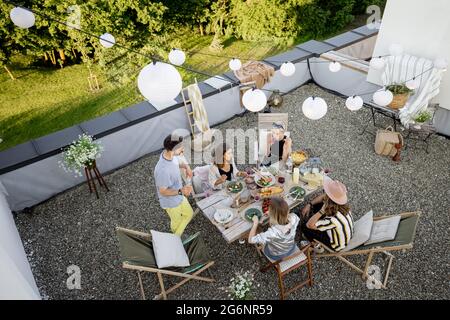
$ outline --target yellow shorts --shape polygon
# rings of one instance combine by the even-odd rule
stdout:
[[[183,196],[183,199],[180,205],[174,208],[167,208],[165,209],[169,216],[171,221],[171,231],[175,234],[181,236],[184,230],[188,224],[192,219],[194,213],[192,208],[186,197]]]

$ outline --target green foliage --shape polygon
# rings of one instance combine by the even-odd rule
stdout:
[[[432,116],[431,112],[425,110],[421,112],[414,118],[414,120],[415,122],[420,123],[424,123],[430,120],[431,120]]]
[[[410,89],[404,84],[397,84],[396,83],[386,86],[386,90],[387,89],[393,93],[394,95],[405,94],[409,94],[414,91]]]
[[[369,6],[374,5],[379,6],[381,10],[383,13],[386,3],[387,0],[357,0],[354,5],[353,8],[352,13],[356,15],[365,14],[366,14],[366,10]]]

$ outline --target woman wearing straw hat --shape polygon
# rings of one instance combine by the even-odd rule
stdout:
[[[324,194],[317,197],[307,204],[302,211],[301,224],[301,230],[306,238],[310,241],[317,240],[336,252],[345,248],[353,235],[353,220],[349,205],[348,206],[347,190],[344,184],[325,176],[324,179]],[[316,251],[323,252],[323,248],[316,248]]]

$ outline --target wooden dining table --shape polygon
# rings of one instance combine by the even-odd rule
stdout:
[[[231,243],[237,240],[247,238],[253,224],[245,218],[245,211],[251,208],[257,208],[262,212],[262,205],[263,199],[256,201],[251,198],[247,203],[243,203],[242,206],[235,208],[232,207],[236,195],[223,188],[223,189],[216,191],[210,196],[200,199],[196,202],[197,206],[205,217],[217,228],[227,242]],[[284,192],[273,196],[284,197],[291,210],[303,203],[305,199],[313,193],[321,189],[321,187],[310,188],[307,183],[300,180],[299,183],[294,183],[292,177],[292,173],[283,172],[286,181],[282,184],[276,182],[274,186],[283,186]],[[219,223],[214,219],[214,215],[217,209],[223,208],[230,210],[233,214],[233,219],[229,222],[225,224]],[[289,190],[295,186],[301,186],[305,191],[305,195],[297,199],[289,194]],[[264,213],[260,222],[263,225],[268,223],[268,215]],[[242,183],[246,189],[245,181],[241,180]]]

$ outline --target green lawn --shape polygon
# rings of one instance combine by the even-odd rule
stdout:
[[[116,87],[108,83],[98,68],[94,72],[98,76],[101,90],[97,92],[90,92],[87,78],[90,73],[85,65],[77,65],[65,67],[61,69],[31,68],[22,68],[18,65],[8,65],[17,79],[12,81],[3,69],[0,73],[0,140],[0,151],[13,146],[114,111],[126,107],[143,100],[134,83],[124,87]],[[259,59],[279,53],[288,49],[288,45],[280,46],[270,42],[250,42],[228,38],[223,41],[224,49],[217,54],[225,56]],[[187,54],[186,65],[212,75],[220,74],[228,70],[228,59],[203,55],[196,53]],[[193,34],[189,36],[185,34],[178,36],[180,47],[187,51],[195,52],[214,53],[209,50],[209,46],[212,40],[212,36],[201,36]],[[208,77],[180,70],[185,85],[196,81],[201,81]],[[345,29],[351,29],[363,24],[363,18],[359,17]],[[304,42],[309,39],[297,39],[296,43]]]

